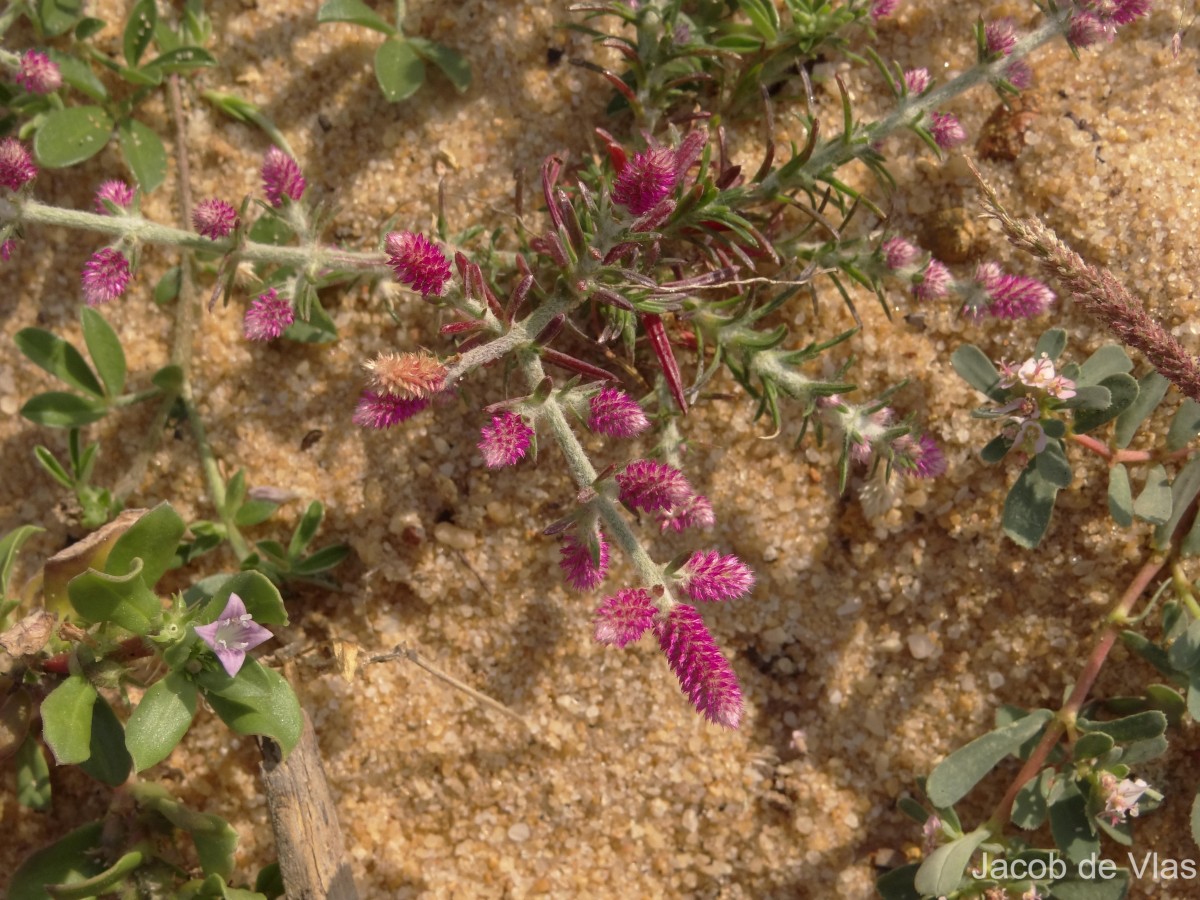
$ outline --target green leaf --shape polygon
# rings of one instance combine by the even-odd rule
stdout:
[[[1181,672],[1187,672],[1200,663],[1200,619],[1191,621],[1184,633],[1174,640],[1167,652],[1169,662],[1174,669]]]
[[[1157,371],[1153,370],[1139,380],[1139,390],[1137,398],[1117,419],[1114,430],[1114,444],[1119,449],[1127,448],[1140,426],[1158,406],[1171,383]]]
[[[1077,433],[1086,433],[1117,417],[1137,399],[1139,389],[1137,381],[1127,374],[1120,373],[1107,376],[1101,381],[1099,386],[1108,390],[1112,398],[1105,409],[1079,409],[1075,412],[1074,424]],[[1081,388],[1078,394],[1082,394],[1092,388]]]
[[[778,36],[780,22],[773,0],[738,0],[738,5],[747,16],[753,26],[766,41],[771,42]]]
[[[123,576],[104,574],[91,569],[73,578],[68,584],[68,595],[72,606],[87,623],[111,622],[138,635],[147,636],[157,625],[161,617],[161,604],[158,598],[145,584],[141,575],[142,561],[135,560],[130,572]]]
[[[74,56],[62,53],[53,49],[49,49],[46,54],[59,68],[64,83],[74,88],[94,101],[102,101],[108,98],[108,93],[103,83],[95,74],[91,66]]]
[[[123,53],[127,64],[132,67],[136,67],[152,39],[157,18],[156,0],[138,0],[130,11],[123,34]]]
[[[72,831],[56,842],[35,852],[26,858],[14,874],[8,886],[9,896],[23,900],[51,900],[45,889],[46,884],[75,884],[103,871],[102,855],[94,852],[100,847],[104,823],[97,820]]]
[[[217,64],[217,59],[205,49],[197,46],[184,46],[173,49],[158,56],[144,65],[142,70],[159,76],[176,73],[186,73],[205,68],[214,68]]]
[[[875,887],[880,896],[884,900],[921,900],[921,894],[917,892],[914,882],[916,873],[919,868],[919,863],[913,863],[892,870],[882,875],[876,880]]]
[[[83,17],[84,5],[84,0],[36,0],[34,7],[36,18],[42,31],[48,37],[53,37],[66,33]]]
[[[312,501],[299,521],[293,534],[287,550],[287,558],[297,560],[314,538],[320,526],[324,513],[324,508],[320,501]]]
[[[1094,825],[1088,813],[1087,802],[1073,781],[1059,782],[1063,785],[1060,795],[1050,804],[1049,817],[1052,834],[1058,847],[1070,861],[1077,863],[1099,853],[1100,848]]]
[[[1074,397],[1062,404],[1063,408],[1076,409],[1083,409],[1096,411],[1108,409],[1112,402],[1112,394],[1107,388],[1099,385],[1078,386]]]
[[[1191,398],[1185,398],[1173,418],[1166,441],[1166,449],[1170,452],[1174,452],[1187,446],[1200,432],[1200,404]]]
[[[1050,484],[1061,489],[1069,486],[1072,479],[1072,471],[1061,446],[1057,441],[1049,441],[1045,449],[1035,456],[1035,460],[1038,474]]]
[[[1065,348],[1067,341],[1067,335],[1065,330],[1060,328],[1052,328],[1043,333],[1039,338],[1033,353],[1035,359],[1044,354],[1051,360],[1057,360]]]
[[[216,585],[211,598],[206,602],[204,611],[197,617],[197,625],[209,624],[217,619],[225,607],[231,594],[237,594],[256,623],[264,625],[287,626],[289,619],[278,588],[260,572],[246,571],[206,581],[208,586]]]
[[[1000,375],[988,357],[974,345],[966,344],[959,347],[952,355],[951,362],[957,374],[973,387],[995,401],[1005,396],[1004,389],[999,387]]]
[[[80,352],[70,343],[45,330],[34,328],[24,328],[14,336],[14,341],[23,354],[36,365],[74,388],[99,400],[106,398],[104,388]]]
[[[249,735],[264,735],[276,741],[287,755],[298,743],[303,726],[303,717],[297,698],[285,679],[277,673],[248,658],[244,663],[236,678],[231,678],[222,670],[209,670],[200,673],[197,678],[209,703],[223,721],[237,733]]]
[[[931,802],[938,807],[951,807],[961,799],[1005,757],[1018,751],[1022,744],[1039,732],[1053,716],[1048,710],[1035,710],[1027,716],[986,734],[953,752],[936,767],[927,780],[926,792]]]
[[[151,380],[155,386],[165,393],[178,393],[182,386],[183,380],[182,369],[177,365],[172,364],[163,367],[154,373]]]
[[[1068,878],[1054,883],[1052,897],[1056,900],[1126,900],[1131,885],[1131,872],[1127,869],[1117,868],[1111,877],[1100,878],[1095,876],[1086,878]]]
[[[124,66],[117,70],[120,77],[129,84],[141,87],[154,87],[160,85],[163,79],[163,72],[146,68],[136,68]]]
[[[460,94],[467,91],[472,83],[472,73],[469,63],[461,54],[441,44],[418,37],[409,37],[408,42],[421,57],[437,66]]]
[[[92,709],[90,756],[80,764],[82,769],[98,781],[113,787],[121,786],[128,778],[132,765],[132,760],[126,748],[124,730],[121,723],[105,699],[98,695]]]
[[[1030,549],[1035,548],[1045,535],[1051,519],[1058,488],[1038,473],[1036,459],[1030,461],[1020,475],[1006,498],[1002,521],[1004,531],[1017,545]]]
[[[21,408],[21,415],[34,423],[48,427],[58,427],[65,428],[80,427],[102,419],[107,414],[108,408],[102,401],[86,399],[77,395],[63,392],[45,392],[32,398]]]
[[[160,306],[164,306],[172,302],[178,297],[181,287],[181,268],[177,265],[167,269],[159,279],[154,287],[152,296],[155,303]]]
[[[113,128],[113,122],[104,109],[98,106],[76,106],[53,111],[48,114],[35,136],[34,149],[38,162],[46,168],[58,168],[73,165],[88,159],[100,152],[109,141]]]
[[[176,746],[190,727],[196,710],[198,692],[195,684],[184,674],[176,671],[170,673],[147,689],[141,701],[130,716],[125,735],[125,741],[137,771],[141,772],[166,758]]]
[[[348,545],[342,544],[327,546],[296,562],[292,569],[292,574],[299,576],[313,576],[332,569],[338,565],[348,556],[350,549]]]
[[[1167,726],[1167,717],[1159,710],[1148,710],[1111,721],[1101,722],[1092,721],[1081,717],[1077,719],[1077,726],[1081,731],[1089,733],[1100,733],[1110,736],[1116,743],[1123,743],[1151,739],[1165,733]]]
[[[1127,527],[1133,523],[1133,504],[1131,483],[1127,467],[1121,462],[1109,468],[1108,499],[1108,505],[1111,517],[1122,527]]]
[[[1200,457],[1192,457],[1176,475],[1171,485],[1172,504],[1170,517],[1155,529],[1152,544],[1156,550],[1165,550],[1169,544],[1179,523],[1194,499],[1200,491]]]
[[[16,557],[22,545],[32,536],[45,530],[41,527],[30,525],[22,525],[6,533],[0,540],[0,600],[4,599],[9,594],[9,585]]]
[[[932,852],[920,866],[914,880],[915,889],[922,895],[944,896],[952,893],[959,887],[966,869],[976,849],[990,836],[987,827],[981,827],[952,842],[943,845]]]
[[[1157,463],[1147,471],[1145,483],[1142,491],[1134,502],[1133,509],[1134,515],[1156,525],[1161,525],[1171,518],[1172,508],[1172,492],[1165,467]]]
[[[338,334],[336,325],[320,303],[314,290],[308,314],[307,319],[298,318],[288,327],[283,336],[287,339],[298,342],[316,344],[329,343],[337,340]]]
[[[1011,821],[1023,830],[1032,830],[1040,827],[1045,820],[1047,813],[1046,797],[1056,774],[1053,769],[1047,768],[1026,783],[1018,792],[1014,800]]]
[[[425,66],[420,57],[406,40],[395,38],[390,38],[379,46],[375,56],[375,71],[377,80],[386,99],[390,102],[399,102],[413,95],[421,86],[425,78]]]
[[[42,702],[43,737],[59,765],[77,764],[87,760],[91,753],[92,708],[98,697],[96,690],[83,675],[71,675],[60,684]]]
[[[1168,748],[1168,743],[1165,736],[1160,736],[1153,738],[1139,741],[1135,741],[1124,746],[1120,761],[1123,765],[1134,766],[1159,757],[1165,754]]]
[[[44,810],[49,807],[52,796],[52,789],[48,764],[40,742],[31,731],[25,738],[14,757],[14,764],[17,786],[17,801],[21,806],[36,810]]]
[[[397,34],[396,29],[377,14],[361,0],[328,0],[318,9],[317,19],[318,23],[344,22],[368,28],[390,36]]]
[[[92,17],[85,17],[79,21],[74,30],[74,36],[77,41],[84,41],[102,31],[107,24],[104,20]]]
[[[186,528],[185,524],[168,502],[164,501],[143,515],[120,536],[114,545],[105,563],[105,572],[110,575],[122,575],[132,571],[137,561],[141,561],[141,575],[148,587],[153,587],[167,569]]]
[[[167,170],[167,156],[163,144],[155,132],[139,121],[132,119],[124,119],[117,125],[122,154],[143,193],[149,194],[164,182]]]
[[[1106,344],[1097,349],[1080,367],[1077,384],[1091,385],[1100,383],[1110,375],[1130,372],[1134,366],[1125,351],[1119,344]]]
[[[235,524],[241,528],[251,527],[260,524],[270,518],[279,507],[278,503],[267,500],[251,499],[240,505],[234,518]]]
[[[229,876],[233,869],[233,857],[238,841],[236,831],[219,816],[198,812],[187,807],[171,795],[161,786],[149,783],[139,783],[130,790],[140,806],[154,811],[166,818],[173,826],[190,834],[194,840],[202,868],[206,875]]]
[[[981,460],[989,464],[993,464],[1002,460],[1012,448],[1012,440],[1001,434],[992,439],[980,452]]]
[[[1100,731],[1083,734],[1076,742],[1072,750],[1073,761],[1079,762],[1104,756],[1116,745],[1113,737]]]
[[[107,396],[112,399],[121,394],[124,388],[126,375],[126,359],[117,334],[98,311],[84,305],[81,309],[82,330],[85,342],[89,353],[103,382]]]

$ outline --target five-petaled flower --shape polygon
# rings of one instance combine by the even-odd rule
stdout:
[[[237,675],[244,663],[247,651],[274,637],[271,631],[255,622],[238,594],[230,594],[225,608],[215,621],[206,625],[195,626],[195,631],[202,641],[212,650],[227,673],[232,677]]]

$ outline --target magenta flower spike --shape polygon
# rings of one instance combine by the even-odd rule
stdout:
[[[353,422],[359,426],[378,430],[389,428],[414,416],[429,406],[430,402],[428,398],[410,398],[367,390],[362,393],[353,416]]]
[[[94,206],[97,213],[103,215],[109,214],[110,210],[104,201],[108,201],[121,209],[128,209],[134,198],[134,190],[126,183],[117,179],[111,179],[103,182],[97,190],[94,199]]]
[[[589,428],[599,433],[613,437],[624,438],[633,437],[649,427],[649,421],[639,404],[622,391],[611,387],[605,387],[590,399],[590,415],[588,423]]]
[[[631,462],[623,471],[614,476],[619,488],[619,499],[632,509],[653,512],[683,505],[692,497],[693,491],[685,476],[677,469],[655,460],[639,459]]]
[[[560,551],[561,559],[559,564],[569,585],[580,592],[593,590],[603,582],[609,566],[609,547],[602,531],[596,530],[594,541],[589,541],[586,536],[582,541],[575,533],[569,533],[564,537]]]
[[[870,16],[875,23],[880,19],[890,16],[898,5],[899,0],[873,0],[870,11]]]
[[[672,193],[677,182],[678,172],[675,155],[670,149],[661,147],[646,150],[635,154],[615,180],[612,191],[613,201],[639,216],[651,210]]]
[[[233,206],[222,200],[210,197],[197,203],[192,214],[192,224],[199,235],[215,240],[228,236],[238,226],[238,215]]]
[[[987,23],[984,27],[984,38],[987,52],[995,56],[1009,56],[1017,41],[1017,36],[1012,18],[1005,17]]]
[[[686,528],[710,529],[715,523],[715,516],[710,502],[706,496],[695,494],[682,504],[656,513],[656,517],[660,528],[660,532],[666,532],[669,528],[678,534]]]
[[[1053,291],[1043,283],[1031,277],[1005,274],[996,262],[988,262],[978,266],[975,279],[986,295],[986,307],[973,310],[977,314],[986,313],[995,318],[1011,320],[1032,318],[1046,312],[1055,299]]]
[[[251,304],[244,316],[243,327],[245,339],[253,341],[269,341],[277,339],[294,321],[294,311],[290,302],[285,298],[280,298],[276,290],[272,288],[257,297]]]
[[[124,294],[131,276],[129,262],[122,252],[110,247],[96,251],[85,265],[82,273],[81,280],[85,301],[88,306],[97,306],[111,301]]]
[[[1096,15],[1090,12],[1081,12],[1077,11],[1071,14],[1067,33],[1067,37],[1070,44],[1076,47],[1086,47],[1096,43],[1103,39],[1112,40],[1115,34],[1115,28],[1105,26]]]
[[[511,411],[506,410],[493,417],[491,424],[483,427],[481,431],[481,440],[478,445],[488,468],[497,468],[513,465],[525,456],[534,433],[521,416]]]
[[[683,690],[695,708],[713,723],[732,729],[738,728],[743,712],[743,701],[736,675],[728,662],[720,652],[697,611],[691,606],[679,604],[655,624],[655,631],[662,649]]]
[[[755,577],[751,569],[734,555],[723,556],[716,550],[706,551],[696,551],[678,573],[681,586],[691,599],[699,601],[722,601],[738,599],[748,593],[755,583]]]
[[[408,286],[425,296],[439,296],[451,275],[451,264],[438,246],[423,235],[409,231],[388,233],[385,244],[389,264],[394,270],[397,281]]]
[[[953,281],[953,277],[947,267],[937,259],[931,259],[921,275],[921,282],[915,285],[913,290],[915,298],[922,301],[940,299],[946,296]]]
[[[246,652],[274,637],[271,631],[255,622],[247,611],[243,601],[237,594],[231,594],[223,611],[215,621],[207,625],[195,626],[195,631],[200,638],[215,654],[223,667],[230,677],[235,677],[245,662]]]
[[[30,49],[21,56],[19,69],[15,81],[26,91],[33,94],[50,94],[62,85],[62,77],[59,67],[44,53]]]
[[[967,134],[955,116],[936,112],[930,112],[930,132],[936,144],[943,149],[950,149],[963,143],[967,140]]]
[[[285,197],[293,201],[299,201],[306,187],[306,182],[297,162],[277,147],[272,146],[265,154],[261,172],[264,192],[271,205],[278,208],[282,206]]]
[[[922,67],[905,71],[903,75],[905,85],[909,94],[914,95],[919,95],[929,88],[931,81],[930,73],[927,68]]]
[[[11,190],[16,191],[37,176],[37,170],[29,151],[18,139],[7,137],[0,141],[0,183]]]
[[[605,598],[595,612],[594,621],[594,635],[597,642],[622,648],[640,639],[645,632],[651,628],[657,610],[648,591],[642,588],[620,590],[615,596]]]

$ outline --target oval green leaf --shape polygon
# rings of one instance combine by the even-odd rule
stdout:
[[[923,895],[944,896],[951,894],[959,887],[966,869],[975,851],[988,837],[989,833],[986,827],[982,827],[962,837],[938,848],[927,857],[918,870],[914,882],[915,889]]]
[[[161,140],[149,127],[134,119],[125,119],[117,126],[123,156],[143,192],[149,193],[156,189],[165,180],[167,168],[167,156]]]
[[[205,698],[225,723],[236,732],[247,735],[263,735],[276,741],[287,755],[298,743],[303,727],[303,718],[299,703],[289,684],[277,673],[262,666],[254,659],[247,659],[236,678],[230,678],[221,670],[211,670],[200,673],[196,678],[205,692]]]
[[[70,30],[83,17],[84,9],[84,0],[37,0],[34,8],[37,20],[46,36],[51,37],[63,34]]]
[[[134,565],[126,576],[107,575],[91,569],[73,578],[68,584],[68,594],[72,607],[88,623],[110,622],[135,634],[146,636],[159,624],[162,609],[160,600],[145,584],[141,575],[142,567],[141,560],[134,560]]]
[[[97,101],[104,101],[108,95],[107,89],[94,72],[89,64],[73,56],[51,49],[46,52],[51,60],[58,65],[64,82],[91,99]]]
[[[147,588],[155,585],[169,566],[179,543],[186,529],[186,525],[170,504],[165,501],[143,515],[118,538],[107,558],[104,571],[111,575],[123,576],[128,572],[140,571]],[[140,559],[140,569],[134,568]]]
[[[23,354],[36,365],[76,389],[97,399],[102,399],[106,396],[104,388],[80,352],[70,343],[45,330],[34,328],[24,328],[14,336],[14,341]]]
[[[1006,497],[1002,520],[1003,530],[1017,545],[1030,549],[1037,546],[1045,535],[1051,520],[1055,501],[1059,488],[1038,473],[1036,459],[1029,462]]]
[[[320,23],[344,22],[366,27],[390,36],[396,34],[396,29],[384,20],[361,0],[328,0],[319,9],[316,20]]]
[[[77,106],[54,111],[49,114],[37,132],[34,141],[34,149],[38,162],[46,168],[57,168],[69,166],[87,160],[99,152],[109,141],[113,128],[113,122],[104,109],[97,106]]]
[[[162,74],[183,73],[216,66],[217,62],[216,58],[205,49],[195,46],[184,46],[170,50],[155,58],[142,67],[144,71],[153,72]]]
[[[132,760],[127,750],[123,726],[105,699],[98,696],[92,708],[92,721],[89,759],[80,764],[82,769],[98,781],[113,787],[121,786],[127,779],[132,767]]]
[[[471,85],[472,75],[470,66],[466,59],[458,52],[438,43],[417,37],[408,38],[410,44],[422,58],[438,67],[460,94],[467,91]]]
[[[89,353],[104,384],[108,397],[113,398],[121,394],[124,388],[126,375],[126,359],[117,334],[100,313],[85,305],[81,310],[82,329],[85,342]]]
[[[988,357],[974,345],[966,344],[961,346],[952,354],[951,363],[957,374],[973,387],[993,399],[998,399],[1004,395],[1004,391],[999,387],[1000,375]]]
[[[138,0],[130,11],[123,35],[123,52],[127,64],[132,67],[137,66],[142,56],[149,45],[153,36],[157,17],[156,0]]]
[[[180,672],[171,672],[148,689],[130,717],[125,733],[125,742],[137,771],[141,772],[166,758],[177,745],[191,725],[196,709],[198,692],[195,684]]]
[[[21,415],[34,423],[49,427],[79,427],[102,419],[107,414],[107,406],[100,401],[86,399],[77,395],[63,392],[47,392],[31,398],[21,409]]]
[[[425,76],[425,67],[423,62],[407,41],[393,38],[386,41],[378,48],[375,58],[375,71],[378,83],[386,99],[392,102],[399,102],[413,95],[422,86]]]
[[[1017,752],[1023,743],[1038,733],[1052,717],[1051,712],[1043,709],[1034,711],[1024,717],[980,737],[952,753],[933,770],[926,784],[926,794],[935,807],[951,807],[960,800],[1002,760],[1010,754]]]
[[[66,679],[46,697],[41,706],[44,739],[59,765],[78,764],[88,759],[91,753],[91,743],[93,715],[92,710],[98,695],[91,683],[82,675],[72,675]]]
[[[8,887],[10,897],[32,900],[51,900],[45,889],[46,884],[75,884],[103,871],[102,856],[95,853],[100,845],[104,822],[96,821],[74,830],[58,841],[35,852],[24,861],[13,875]]]

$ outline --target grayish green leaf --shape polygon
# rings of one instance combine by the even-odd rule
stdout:
[[[1172,510],[1172,492],[1165,467],[1157,463],[1147,471],[1145,483],[1133,506],[1134,515],[1156,525],[1161,525],[1171,518]]]
[[[328,0],[318,9],[317,19],[318,23],[345,22],[368,28],[390,36],[397,34],[396,28],[384,20],[361,0]]]
[[[143,193],[150,193],[164,182],[167,170],[167,158],[164,146],[155,132],[139,121],[132,119],[125,119],[117,126],[123,156]]]
[[[1132,491],[1128,469],[1124,464],[1119,463],[1109,468],[1108,499],[1108,505],[1111,517],[1122,527],[1127,527],[1133,523],[1133,504]]]
[[[959,886],[962,881],[964,873],[976,849],[990,836],[986,827],[982,827],[956,840],[939,847],[930,854],[920,866],[914,880],[915,889],[922,895],[944,896],[953,893]]]
[[[79,764],[91,755],[92,708],[98,697],[96,690],[83,675],[71,675],[55,688],[41,704],[43,737],[59,765]]]
[[[1058,488],[1038,473],[1035,460],[1031,460],[1022,472],[1006,498],[1002,520],[1004,532],[1018,545],[1030,549],[1037,546],[1045,535],[1051,520]]]
[[[390,38],[380,45],[375,55],[375,71],[378,83],[386,99],[391,102],[402,101],[413,95],[423,84],[425,77],[425,64],[407,41],[399,38]]]
[[[105,110],[97,106],[75,106],[50,112],[38,130],[34,139],[34,151],[39,163],[46,168],[60,168],[76,164],[90,158],[101,151],[109,141],[113,128],[113,122]]]
[[[1117,419],[1114,430],[1114,442],[1118,449],[1127,448],[1140,426],[1158,406],[1170,384],[1168,380],[1153,369],[1139,380],[1139,390],[1137,398]]]
[[[985,734],[952,753],[936,767],[927,780],[926,792],[931,802],[937,807],[950,807],[961,799],[1004,758],[1018,750],[1024,742],[1038,733],[1053,716],[1048,710],[1036,710],[1023,718]]]

